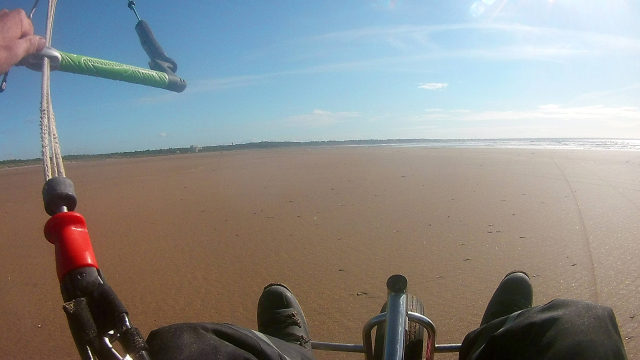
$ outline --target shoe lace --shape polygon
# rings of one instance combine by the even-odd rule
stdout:
[[[301,346],[306,347],[306,346],[311,340],[305,336],[303,335],[299,335],[298,344]]]
[[[293,311],[289,313],[279,314],[274,314],[269,320],[268,329],[271,331],[280,331],[285,329],[291,326],[302,327],[302,323],[298,317],[296,311]]]
[[[299,344],[299,345],[304,347],[311,341],[306,335],[289,333],[285,336],[281,333],[291,326],[302,328],[302,323],[296,311],[293,311],[289,313],[277,314],[273,314],[269,320],[269,323],[265,332],[272,334],[280,334],[280,339],[285,341]]]

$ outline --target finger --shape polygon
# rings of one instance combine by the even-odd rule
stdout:
[[[20,24],[21,28],[21,32],[20,36],[21,38],[33,35],[34,31],[33,25],[31,21],[27,16],[23,9],[16,9],[11,11],[10,10],[10,15],[14,20]]]

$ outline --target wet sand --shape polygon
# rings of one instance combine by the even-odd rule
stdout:
[[[227,322],[256,329],[256,302],[264,285],[276,281],[289,285],[302,305],[314,340],[359,343],[362,325],[378,312],[386,297],[385,280],[395,272],[408,276],[410,291],[423,301],[427,314],[437,326],[439,343],[458,342],[477,325],[496,285],[509,270],[522,269],[532,275],[536,305],[559,297],[589,300],[614,307],[629,358],[640,358],[640,153],[627,151],[396,148],[391,146],[244,151],[75,163],[67,164],[67,175],[74,181],[79,199],[78,211],[86,217],[101,269],[130,312],[132,321],[145,335],[154,328],[172,323],[200,321]],[[78,359],[63,313],[55,270],[53,247],[42,237],[42,227],[48,218],[41,203],[42,174],[40,167],[0,170],[0,347],[3,359]],[[319,358],[361,359],[361,355],[317,352]]]

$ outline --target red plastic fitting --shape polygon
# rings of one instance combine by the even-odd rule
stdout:
[[[58,279],[61,282],[66,274],[71,271],[84,267],[90,267],[99,268],[95,257],[85,220],[82,215],[76,212],[63,212],[55,215],[50,218],[45,225],[44,230],[45,238],[51,243],[55,245],[56,266]]]

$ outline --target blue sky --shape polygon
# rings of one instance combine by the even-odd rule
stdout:
[[[599,137],[640,138],[640,21],[640,2],[629,0],[577,0],[327,1],[195,1],[137,0],[140,17],[147,20],[166,52],[179,63],[178,74],[190,83],[186,91],[180,94],[118,82],[58,72],[52,74],[52,96],[63,154],[97,153],[261,141],[288,141],[411,138]],[[136,20],[125,0],[80,1],[59,0],[52,45],[59,50],[146,67],[147,60],[134,31]],[[39,118],[40,74],[21,67],[10,72],[8,88],[0,97],[0,159],[39,157]],[[37,34],[44,34],[46,4],[44,0],[33,19]],[[32,1],[4,0],[1,7],[31,9]]]

